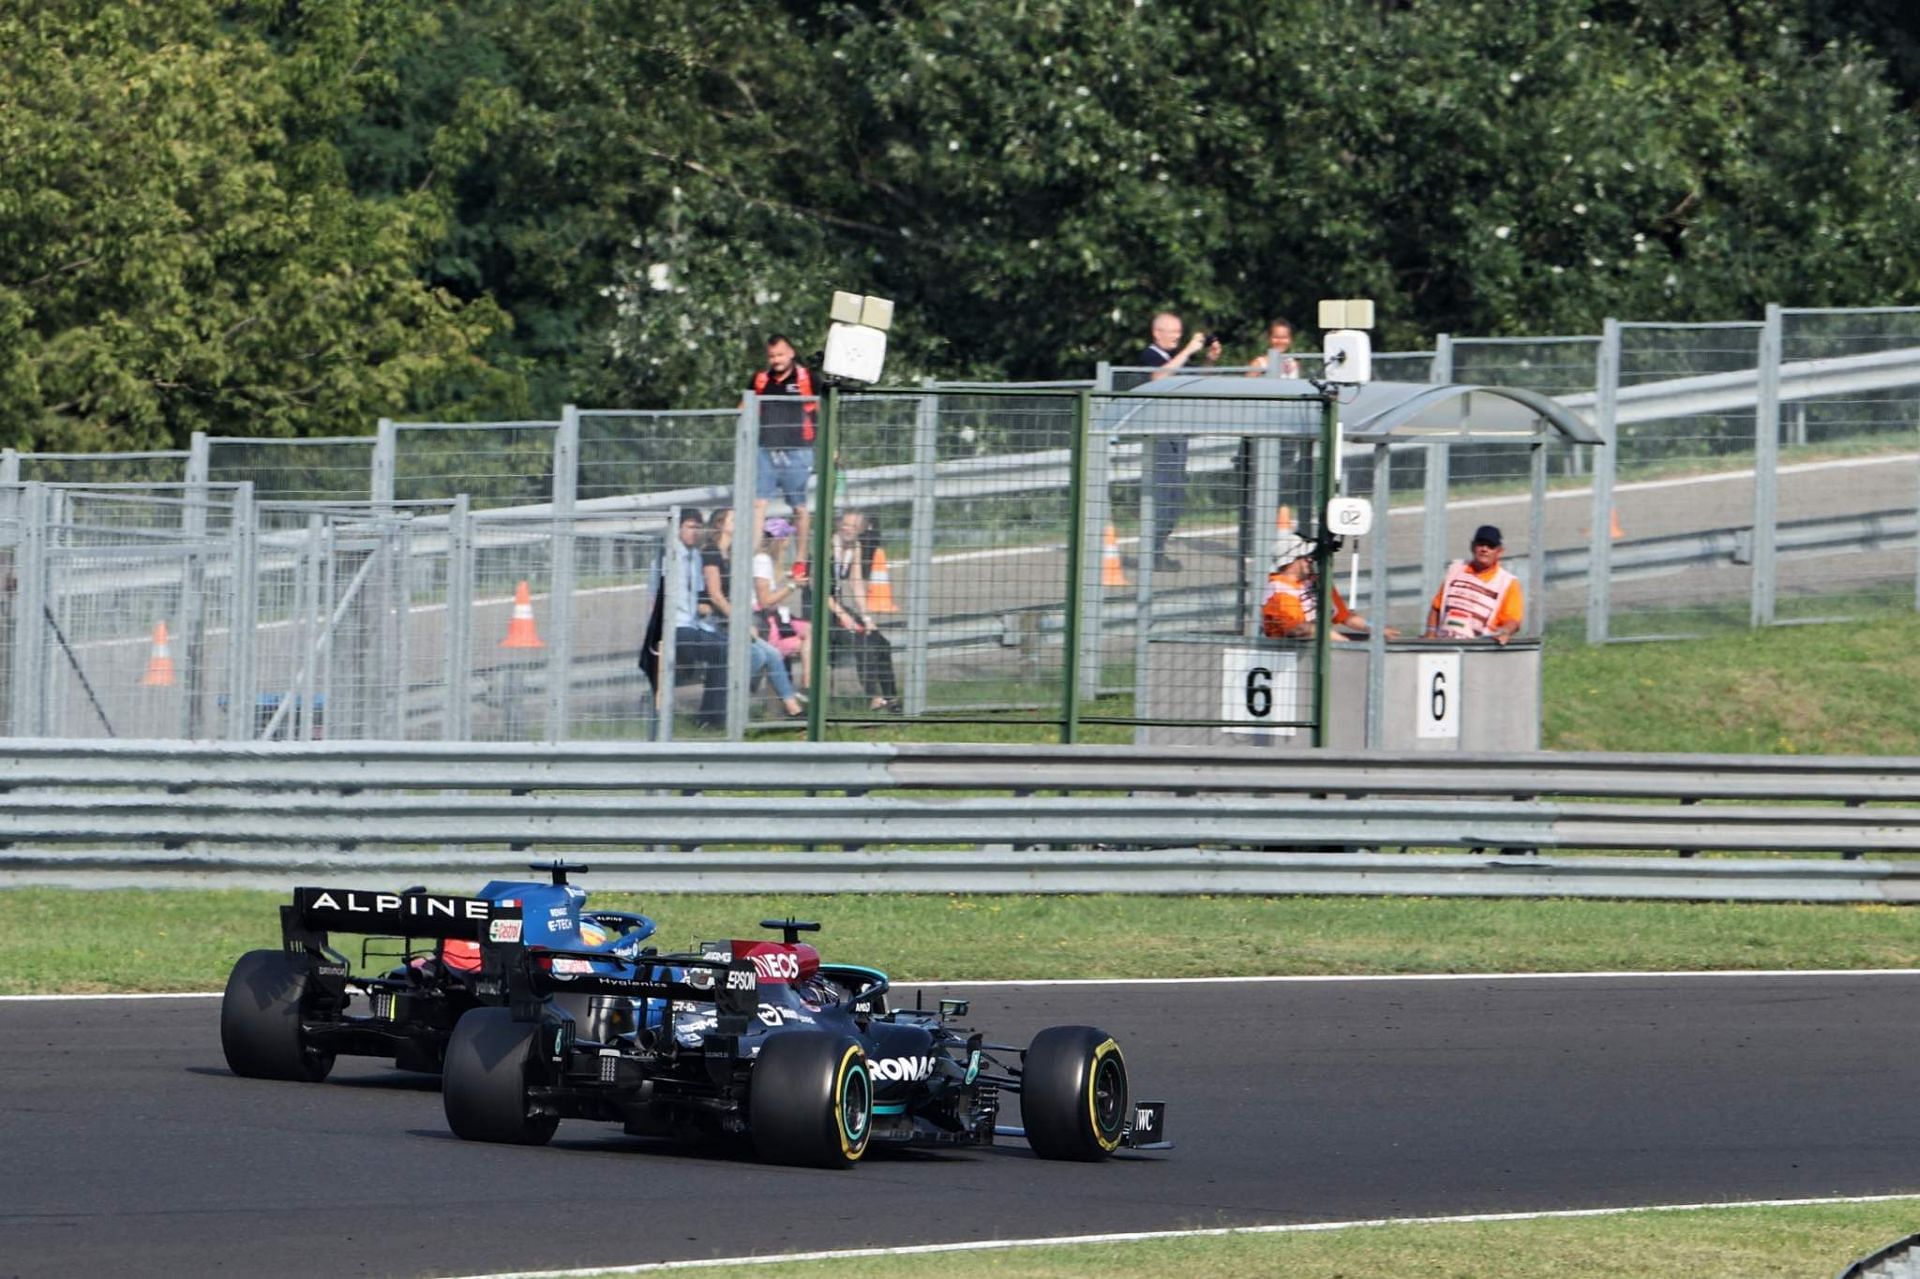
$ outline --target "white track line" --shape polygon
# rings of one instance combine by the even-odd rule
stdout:
[[[1260,984],[1512,981],[1703,978],[1754,978],[1920,976],[1920,968],[1882,968],[1874,969],[1764,970],[1647,970],[1493,973],[1359,974],[1082,979],[936,979],[895,982],[894,988],[1150,986],[1230,984]],[[0,1002],[18,1002],[194,999],[222,997],[222,991],[188,992],[0,995]]]
[[[462,1279],[574,1279],[581,1276],[638,1274],[821,1261],[831,1261],[1082,1245],[1099,1245],[1193,1238],[1304,1234],[1396,1226],[1419,1226],[1575,1219],[1645,1213],[1666,1213],[1897,1202],[1917,1198],[1912,1194],[1722,1202],[1402,1218],[1384,1218],[1260,1226],[1098,1234],[1089,1235],[853,1249],[741,1257],[700,1259],[559,1270],[501,1272]]]

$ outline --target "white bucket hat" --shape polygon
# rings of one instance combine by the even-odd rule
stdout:
[[[1296,534],[1290,533],[1282,533],[1276,539],[1273,549],[1273,563],[1276,571],[1297,559],[1313,556],[1314,548],[1312,543]]]

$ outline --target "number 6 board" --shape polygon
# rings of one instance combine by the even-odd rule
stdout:
[[[1299,730],[1290,723],[1299,720],[1297,690],[1299,661],[1296,653],[1237,647],[1222,651],[1220,719],[1228,725],[1224,732],[1265,732],[1291,737]]]
[[[1458,739],[1460,732],[1461,654],[1454,652],[1420,654],[1417,663],[1414,716],[1418,739]]]

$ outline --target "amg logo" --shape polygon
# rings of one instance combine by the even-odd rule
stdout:
[[[484,921],[489,917],[489,903],[483,900],[451,896],[421,894],[404,896],[397,894],[369,893],[346,890],[319,890],[307,898],[303,905],[310,910],[330,910],[350,914],[381,915],[401,915],[406,918],[430,921],[434,919]]]
[[[870,1064],[875,1078],[885,1081],[906,1082],[918,1082],[926,1080],[934,1073],[937,1058],[930,1056],[875,1059]]]

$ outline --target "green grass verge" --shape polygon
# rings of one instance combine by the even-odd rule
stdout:
[[[660,922],[660,944],[676,948],[702,936],[751,934],[758,919],[791,914],[823,921],[829,954],[884,966],[896,980],[1545,971],[1920,967],[1920,937],[1909,915],[1892,907],[1508,900],[1102,896],[633,896],[596,893],[596,905],[645,911]],[[247,949],[277,945],[279,894],[263,892],[98,891],[20,888],[0,893],[0,993],[205,990],[220,989],[235,958]]]
[[[1550,642],[1543,663],[1544,743],[1549,749],[1671,751],[1720,753],[1920,755],[1920,618],[1908,611],[1851,623],[1747,630],[1686,642],[1597,646]]]
[[[1239,1235],[701,1269],[699,1274],[718,1279],[922,1279],[958,1273],[1002,1279],[1158,1279],[1172,1273],[1187,1279],[1242,1279],[1250,1275],[1283,1275],[1293,1279],[1523,1279],[1630,1279],[1683,1275],[1691,1279],[1802,1279],[1835,1275],[1851,1261],[1913,1232],[1920,1221],[1920,1198],[1878,1203],[1631,1213],[1618,1216],[1475,1223],[1395,1224],[1296,1234]]]

